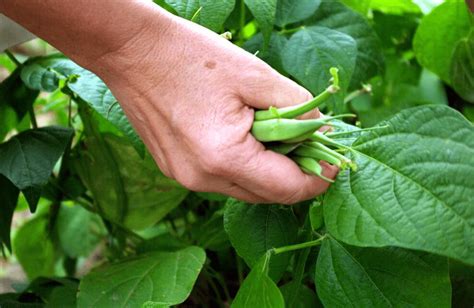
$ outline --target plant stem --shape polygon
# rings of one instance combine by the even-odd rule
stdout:
[[[300,291],[304,275],[305,268],[308,257],[311,251],[311,247],[309,247],[302,250],[298,255],[294,272],[293,284],[288,300],[288,307],[294,307]],[[312,232],[308,213],[305,220],[304,229],[304,233],[302,237],[302,240],[308,241],[312,239]]]
[[[30,116],[30,120],[34,129],[38,128],[38,126],[34,110],[33,106],[32,104],[28,110],[29,116]]]
[[[236,260],[237,266],[238,278],[239,282],[239,286],[242,285],[244,279],[243,276],[243,266],[241,258],[235,253]]]
[[[195,22],[201,11],[203,7],[201,5],[193,15],[191,19],[192,22]]]
[[[18,67],[22,66],[22,64],[9,50],[5,50],[5,53],[12,62],[14,62],[14,64]]]
[[[244,0],[241,0],[241,4],[240,11],[241,9],[240,22],[239,40],[239,44],[243,44],[244,42],[243,29],[245,28],[246,18],[246,9]]]
[[[320,245],[322,241],[327,237],[325,235],[320,238],[316,240],[306,242],[298,244],[286,246],[278,248],[272,248],[271,252],[276,255],[283,253],[289,252],[306,248]]]

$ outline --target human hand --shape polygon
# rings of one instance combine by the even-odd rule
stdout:
[[[254,109],[266,109],[272,106],[280,107],[297,104],[312,98],[310,93],[292,81],[282,76],[258,58],[242,50],[209,30],[177,17],[167,16],[169,22],[166,29],[156,27],[152,21],[140,33],[117,50],[109,53],[100,58],[101,67],[96,70],[111,89],[163,172],[191,190],[222,193],[253,203],[279,203],[290,204],[310,198],[324,192],[329,184],[317,177],[304,174],[295,163],[285,156],[266,150],[263,145],[255,140],[250,133],[254,117]],[[338,170],[324,163],[324,176],[334,178]],[[320,116],[317,111],[312,117]]]

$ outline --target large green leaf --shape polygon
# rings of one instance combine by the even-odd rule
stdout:
[[[452,84],[457,93],[467,101],[474,103],[474,29],[467,38],[465,38],[458,42],[455,48],[451,65],[451,78]]]
[[[42,276],[51,276],[54,274],[55,258],[55,250],[49,234],[47,231],[48,221],[48,217],[45,215],[40,215],[27,222],[18,229],[13,240],[13,250],[16,257],[30,280]]]
[[[76,168],[82,180],[94,196],[97,205],[105,216],[115,222],[132,229],[141,229],[151,226],[160,220],[181,203],[186,196],[188,191],[172,180],[167,178],[160,172],[152,158],[147,154],[143,160],[127,140],[110,134],[105,134],[100,138],[89,138],[85,141],[83,154],[75,161]]]
[[[370,0],[370,9],[380,11],[388,14],[420,14],[421,12],[420,8],[411,0]]]
[[[319,301],[316,293],[305,285],[301,285],[297,288],[298,292],[296,299],[292,306],[289,306],[288,299],[295,295],[292,293],[295,289],[295,282],[293,281],[280,287],[280,291],[285,299],[286,307],[299,308],[318,308],[323,306]]]
[[[56,54],[48,56],[33,58],[26,62],[21,73],[21,77],[27,86],[33,89],[51,92],[58,88],[61,80],[69,78],[67,85],[68,89],[89,105],[103,117],[109,121],[125,135],[130,139],[134,146],[142,156],[144,153],[144,146],[141,140],[129,122],[122,109],[113,95],[102,80],[90,71],[84,69],[62,55]]]
[[[275,23],[277,26],[284,27],[289,24],[295,23],[303,20],[309,17],[316,11],[320,4],[322,0],[280,0],[277,4]]]
[[[0,251],[3,243],[11,252],[10,230],[14,211],[16,207],[19,194],[19,189],[5,177],[2,175],[0,175],[0,193],[2,200],[0,206]]]
[[[220,31],[224,23],[234,8],[235,4],[235,0],[223,0],[219,1],[207,0],[164,0],[169,5],[182,17],[191,20],[194,16],[194,21],[214,31]]]
[[[277,0],[243,0],[255,18],[266,40],[270,39],[271,32],[272,32],[276,14]]]
[[[349,9],[337,1],[331,0],[323,0],[320,7],[308,23],[314,25],[325,27],[336,30],[351,36],[356,41],[357,47],[357,57],[356,64],[352,78],[350,88],[357,89],[371,78],[381,72],[384,64],[382,52],[379,39],[369,24],[366,18],[355,12]]]
[[[54,166],[64,151],[72,136],[73,132],[71,129],[59,127],[44,127],[39,129],[29,130],[21,133],[15,136],[8,141],[0,145],[0,173],[10,180],[16,187],[22,191],[26,198],[30,207],[31,211],[35,211],[37,203],[41,194],[42,187],[47,183]]]
[[[106,233],[105,228],[99,216],[90,212],[79,206],[75,206],[71,207],[67,206],[62,206],[57,217],[56,228],[57,233],[61,247],[70,258],[77,258],[81,256],[86,257],[94,250]]]
[[[316,275],[316,282],[318,295],[326,307],[341,307],[345,306],[356,307],[400,307],[404,306],[421,307],[450,307],[451,291],[447,260],[425,253],[418,253],[396,248],[376,249],[372,248],[349,250],[333,239],[329,238],[324,240],[317,262]]]
[[[268,276],[269,256],[267,255],[263,255],[256,264],[244,281],[239,290],[231,306],[233,308],[262,307],[260,308],[281,308],[285,307],[284,299],[279,289],[272,279]]]
[[[450,0],[434,9],[430,14],[424,17],[416,33],[414,41],[414,49],[418,60],[422,65],[440,76],[441,79],[449,83],[451,82],[450,71],[453,53],[457,42],[467,36],[472,27],[468,10],[464,0]]]
[[[342,2],[343,3],[354,10],[364,15],[366,15],[368,12],[370,6],[371,0],[341,0]]]
[[[234,248],[250,267],[253,267],[258,261],[269,249],[292,244],[297,240],[298,225],[296,220],[290,209],[281,206],[273,205],[261,205],[249,204],[230,199],[226,205],[224,217],[224,227]],[[286,269],[290,260],[291,254],[281,254],[272,257],[270,267],[270,276],[277,280]]]
[[[474,208],[472,204],[474,193],[474,126],[456,111],[445,106],[432,105],[408,109],[400,113],[387,122],[389,127],[372,132],[364,133],[353,145],[355,162],[359,165],[359,172],[341,172],[336,183],[332,185],[325,198],[324,211],[326,226],[332,235],[346,243],[358,246],[396,246],[427,251],[455,258],[474,265]]]
[[[299,31],[291,37],[282,54],[284,68],[307,88],[311,90],[316,95],[328,87],[331,76],[328,70],[332,67],[338,67],[342,88],[347,90],[354,71],[357,55],[357,45],[355,40],[348,35],[341,32],[329,29],[325,27],[312,26]]]
[[[425,69],[421,73],[418,82],[411,81],[410,79],[414,78],[418,79],[418,67],[414,67],[404,61],[394,60],[397,62],[388,61],[386,72],[384,79],[372,82],[372,95],[360,96],[353,101],[352,105],[359,115],[359,119],[364,127],[370,127],[384,120],[388,120],[397,113],[405,109],[421,105],[432,104],[439,104],[448,105],[448,101],[446,91],[444,86],[440,79],[434,74]],[[402,74],[399,76],[395,75]]]
[[[145,303],[159,305],[176,305],[182,303],[189,295],[206,259],[205,251],[198,247],[190,247],[174,252],[156,252],[102,267],[94,270],[83,278],[80,284],[78,299],[78,307],[135,307],[140,307]]]
[[[251,53],[255,54],[270,65],[275,69],[281,73],[284,73],[284,71],[281,54],[287,44],[288,40],[285,36],[277,32],[273,32],[266,48],[264,38],[262,33],[258,33],[258,34],[254,36],[243,45],[243,48]]]

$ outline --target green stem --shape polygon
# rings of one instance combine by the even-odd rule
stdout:
[[[9,50],[5,50],[5,53],[10,60],[18,67],[22,66],[22,64]]]
[[[306,242],[298,244],[281,247],[279,248],[275,248],[271,249],[271,252],[276,255],[297,250],[303,249],[316,246],[319,246],[326,237],[326,235],[325,235],[320,238],[316,240]]]
[[[244,280],[243,273],[243,268],[242,259],[235,253],[237,268],[239,284],[239,286],[241,286]]]
[[[38,128],[38,126],[34,110],[33,106],[30,106],[29,110],[28,108],[29,117],[30,115],[30,120],[34,129]]]
[[[370,128],[360,129],[352,131],[335,132],[327,133],[326,136],[331,137],[337,137],[347,135],[351,135],[351,134],[364,132],[380,130],[381,129],[385,129],[391,126],[387,125],[383,125],[385,126],[372,127]]]
[[[350,102],[356,98],[360,96],[372,93],[372,88],[370,84],[366,84],[368,85],[362,85],[364,86],[360,89],[356,90],[345,97],[344,102],[344,104],[346,104]]]
[[[283,118],[291,119],[302,115],[310,111],[319,107],[323,103],[332,95],[336,93],[340,90],[339,83],[338,68],[331,68],[330,72],[332,76],[332,85],[320,94],[314,98],[308,101],[298,105],[283,108],[279,108],[271,107],[267,110],[262,110],[255,112],[255,121],[270,120],[268,119]]]
[[[201,5],[193,15],[191,19],[192,22],[195,22],[201,11],[203,7]]]
[[[243,29],[245,28],[246,20],[246,8],[244,0],[241,0],[241,4],[240,8],[241,12],[240,17],[240,23],[239,40],[239,44],[243,45],[244,41]]]
[[[309,247],[302,250],[298,255],[296,266],[294,272],[294,276],[293,281],[294,283],[288,299],[288,307],[294,307],[299,293],[301,288],[301,284],[303,280],[306,263],[309,255],[311,251],[311,247]],[[308,213],[305,220],[304,229],[304,234],[303,232],[302,240],[308,241],[312,240],[312,235],[309,216]]]

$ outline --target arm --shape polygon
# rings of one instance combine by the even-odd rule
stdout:
[[[272,69],[268,65],[206,29],[170,14],[158,6],[146,1],[132,0],[78,1],[70,2],[59,0],[0,0],[0,11],[51,43],[81,65],[95,72],[107,83],[163,172],[191,190],[219,192],[252,202],[268,202],[291,203],[310,198],[324,191],[329,186],[317,177],[306,175],[288,158],[265,149],[249,132],[253,122],[253,108],[281,107],[302,102],[311,97],[310,93]],[[325,164],[325,176],[334,177],[337,171]]]

